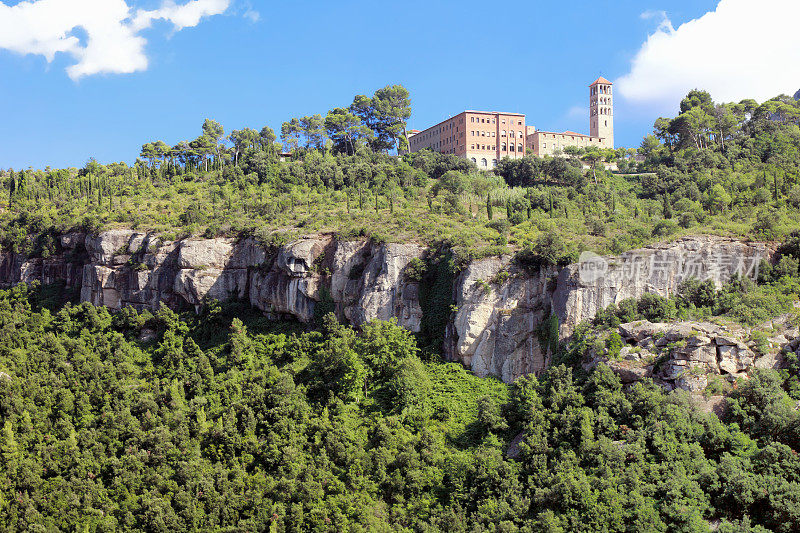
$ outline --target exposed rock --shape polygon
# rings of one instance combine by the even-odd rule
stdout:
[[[653,369],[652,365],[643,365],[634,363],[627,361],[615,361],[607,361],[607,366],[619,376],[622,383],[629,384],[640,380],[644,378],[651,377]]]
[[[157,309],[162,303],[173,308],[199,308],[208,299],[242,298],[274,319],[288,317],[309,323],[321,304],[335,311],[340,319],[358,325],[370,320],[396,318],[399,324],[412,331],[421,331],[422,309],[419,300],[420,285],[405,274],[409,261],[423,256],[424,248],[415,244],[380,244],[367,241],[338,241],[330,235],[309,236],[276,249],[264,247],[253,239],[193,239],[171,242],[134,230],[110,230],[96,236],[79,233],[64,234],[59,241],[61,256],[35,260],[10,252],[0,253],[0,287],[38,280],[47,283],[64,280],[68,287],[80,288],[81,300],[116,309],[129,305],[139,309]],[[707,277],[719,285],[736,273],[753,275],[750,265],[775,251],[771,246],[711,236],[690,237],[629,252],[615,258],[598,258],[601,268],[587,277],[579,264],[530,272],[514,265],[510,256],[481,259],[468,264],[456,280],[452,297],[457,308],[446,330],[445,353],[450,360],[460,361],[480,376],[495,375],[508,382],[528,373],[540,373],[549,363],[548,342],[568,337],[579,322],[593,318],[599,309],[650,292],[668,296],[675,293],[683,279]],[[752,368],[782,365],[776,354],[756,359],[742,340],[747,336],[709,324],[654,324],[639,322],[619,327],[628,346],[613,365],[626,381],[651,376],[667,387],[697,387],[702,380],[686,377],[686,372],[740,374]],[[797,338],[785,332],[770,339],[774,349]],[[671,352],[669,362],[655,369],[650,366],[664,350]],[[547,320],[552,316],[558,319],[557,329]]]
[[[745,346],[740,344],[732,345],[717,345],[717,349],[719,362],[719,367],[721,371],[733,374],[748,370],[754,364],[754,357],[752,352]]]
[[[459,277],[456,289],[458,311],[455,316],[446,348],[448,357],[452,360],[459,360],[479,376],[494,375],[509,383],[524,374],[541,372],[549,362],[549,355],[538,338],[538,327],[550,314],[549,296],[552,291],[550,280],[553,271],[544,269],[536,275],[526,275],[511,264],[511,258],[507,256],[488,258],[471,263]],[[501,272],[506,273],[505,279],[498,276]]]
[[[588,369],[603,361],[618,375],[623,383],[631,383],[650,376],[666,390],[681,389],[697,392],[708,386],[710,376],[721,374],[730,379],[745,377],[752,368],[778,367],[781,363],[778,349],[757,360],[754,354],[743,341],[748,332],[735,326],[722,326],[708,323],[682,322],[668,324],[640,321],[619,325],[618,332],[627,345],[620,351],[618,359],[609,360],[606,356],[590,354],[585,357],[584,368]],[[657,355],[647,350],[653,345],[658,349]],[[648,363],[657,360],[655,367]],[[666,339],[670,342],[660,342]]]
[[[683,281],[690,278],[710,279],[719,287],[735,273],[752,276],[761,258],[770,258],[776,247],[760,243],[752,243],[714,236],[695,236],[683,238],[673,242],[654,245],[624,253],[617,257],[596,258],[602,265],[601,269],[582,273],[580,264],[569,265],[559,272],[557,288],[552,297],[555,312],[560,319],[563,336],[568,336],[579,322],[595,317],[598,311],[628,298],[638,298],[648,292],[667,297],[675,294]]]

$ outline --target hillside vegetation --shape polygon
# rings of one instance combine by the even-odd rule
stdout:
[[[562,156],[501,161],[495,173],[479,172],[470,161],[426,151],[397,157],[385,154],[386,149],[403,145],[405,122],[411,106],[406,93],[390,86],[372,97],[358,96],[349,108],[338,108],[327,114],[293,119],[284,124],[281,146],[271,128],[235,130],[226,138],[223,126],[207,119],[197,140],[170,146],[160,141],[145,144],[135,165],[90,161],[81,169],[2,171],[7,207],[0,216],[3,249],[43,256],[56,252],[55,234],[76,227],[93,232],[118,225],[163,233],[167,238],[255,234],[267,242],[284,242],[296,235],[325,231],[384,240],[448,243],[464,257],[501,251],[510,245],[517,249],[532,248],[540,238],[554,242],[559,258],[574,259],[582,249],[614,253],[686,233],[714,233],[764,240],[780,240],[800,223],[800,102],[782,96],[764,103],[715,104],[707,93],[693,90],[682,103],[678,117],[656,121],[655,134],[645,138],[638,150],[567,150]],[[612,173],[603,168],[612,161],[627,173]],[[292,148],[292,155],[280,156],[281,148]],[[641,162],[629,158],[636,151]]]
[[[539,377],[524,377],[511,386],[474,377],[458,365],[420,360],[413,336],[392,323],[372,322],[356,332],[326,316],[320,332],[280,331],[242,308],[212,306],[201,316],[179,316],[164,308],[154,315],[127,310],[115,315],[87,304],[49,309],[57,300],[52,291],[22,285],[0,294],[0,525],[4,530],[159,531],[504,531],[710,531],[796,531],[800,526],[800,415],[795,409],[797,360],[788,372],[761,371],[733,393],[725,420],[696,411],[687,395],[665,393],[647,381],[623,390],[617,377],[602,365],[588,375],[560,364]],[[525,437],[508,458],[506,443],[523,430]]]
[[[622,339],[612,331],[624,320],[731,319],[753,327],[778,314],[798,323],[795,306],[800,287],[800,103],[783,95],[764,103],[715,104],[706,92],[691,91],[676,118],[659,120],[637,150],[569,150],[557,157],[502,160],[495,172],[480,172],[466,160],[429,152],[392,156],[387,153],[404,147],[410,100],[404,88],[392,85],[326,114],[289,119],[278,136],[269,128],[226,131],[207,119],[198,138],[171,146],[159,140],[145,143],[135,164],[88,162],[82,169],[4,170],[0,239],[3,251],[44,258],[62,252],[59,235],[72,229],[92,233],[118,226],[158,232],[166,240],[195,236],[254,237],[267,245],[280,245],[301,234],[335,232],[344,237],[420,242],[432,246],[436,262],[417,261],[407,272],[423,280],[420,297],[424,318],[418,338],[392,322],[373,321],[353,329],[320,310],[311,326],[274,322],[242,303],[209,301],[198,314],[107,309],[82,303],[58,286],[21,285],[0,292],[0,529],[11,531],[205,531],[632,532],[791,532],[800,530],[800,360],[788,352],[784,370],[757,370],[731,387],[722,418],[701,412],[687,393],[666,393],[647,378],[626,387],[604,363],[587,373],[578,363],[589,349],[620,350]],[[471,257],[513,252],[522,268],[573,261],[582,249],[613,253],[688,233],[714,233],[782,243],[774,264],[763,264],[756,281],[735,278],[722,287],[689,279],[671,299],[650,295],[606,308],[565,346],[553,341],[558,321],[548,320],[539,338],[553,350],[553,364],[539,376],[526,375],[511,385],[474,376],[458,364],[442,362],[438,352],[450,314],[454,277]]]

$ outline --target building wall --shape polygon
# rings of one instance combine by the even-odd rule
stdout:
[[[455,155],[474,161],[479,169],[486,170],[492,169],[502,157],[521,158],[525,153],[525,116],[521,114],[493,112],[465,111],[409,138],[410,151],[414,152],[424,149],[428,149],[442,153]]]
[[[465,111],[417,134],[409,137],[410,152],[428,149],[469,159],[475,162],[480,170],[491,170],[503,157],[518,158],[524,157],[526,150],[530,150],[537,156],[553,155],[569,146],[584,148],[595,146],[599,148],[614,148],[612,83],[600,77],[590,88],[590,135],[567,132],[562,133],[538,131],[533,127],[525,125],[525,114],[495,112]]]
[[[526,145],[534,154],[541,157],[547,155],[552,156],[558,151],[562,153],[566,147],[571,146],[582,148],[586,148],[590,146],[595,146],[599,148],[610,148],[607,141],[603,139],[570,132],[559,133],[555,132],[550,132],[538,131],[527,136]]]

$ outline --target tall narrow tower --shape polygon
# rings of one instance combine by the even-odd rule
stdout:
[[[613,107],[613,99],[612,82],[602,77],[600,77],[590,85],[590,135],[593,137],[601,137],[603,144],[606,148],[614,148]]]

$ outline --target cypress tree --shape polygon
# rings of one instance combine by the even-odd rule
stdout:
[[[777,207],[778,199],[779,201],[778,180],[778,176],[777,172],[774,172],[774,200]]]
[[[506,203],[507,217],[509,220],[512,216],[512,209],[511,202],[509,199]]]
[[[669,202],[669,199],[667,194],[666,193],[663,197],[663,215],[665,219],[670,219],[673,217],[673,213],[672,208]]]
[[[493,206],[492,206],[490,194],[487,193],[487,202],[486,206],[487,210],[487,217],[490,222],[493,218]]]

